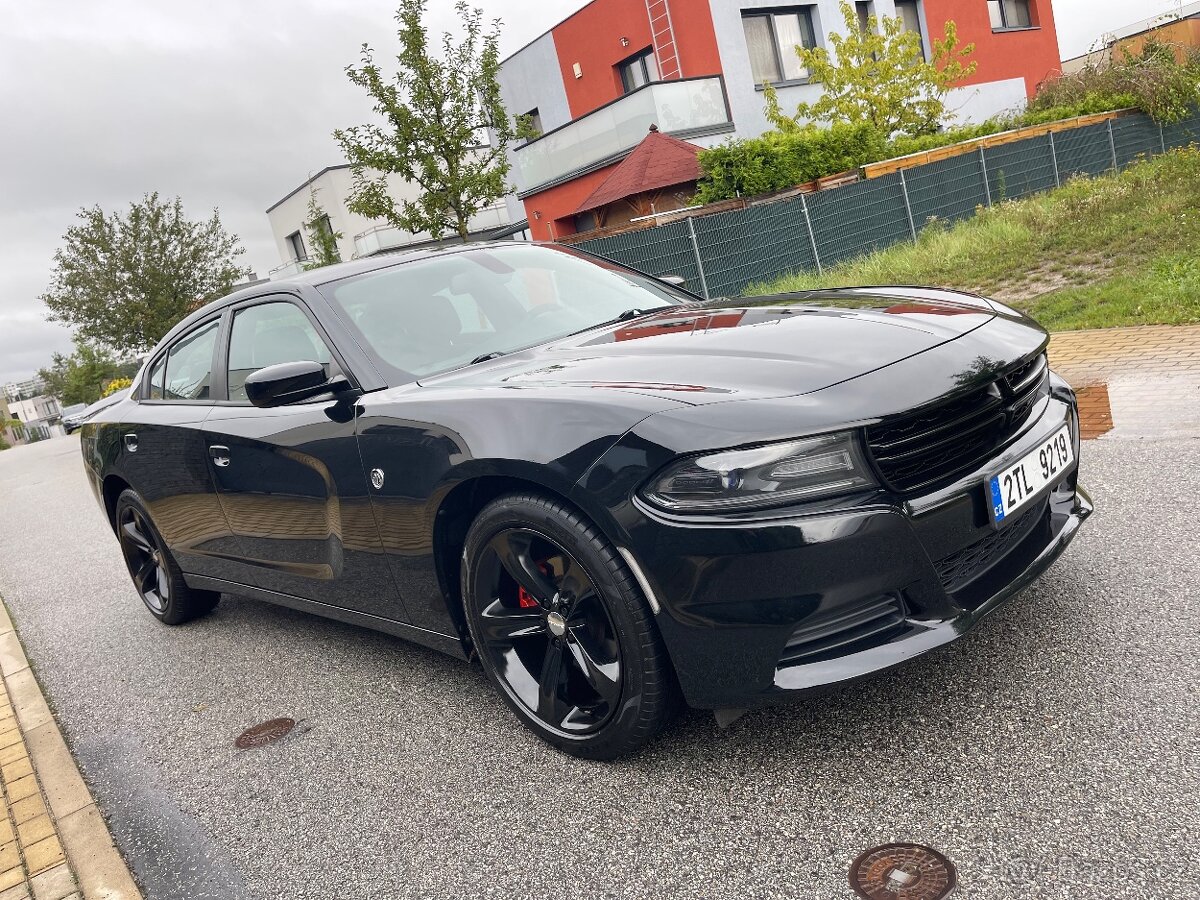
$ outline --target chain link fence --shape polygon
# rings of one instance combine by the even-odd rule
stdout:
[[[973,216],[977,208],[1046,191],[1077,175],[1093,176],[1126,167],[1137,159],[1200,141],[1199,111],[1189,119],[1163,127],[1141,113],[985,148],[832,189],[719,213],[690,217],[659,226],[577,242],[575,246],[650,274],[683,276],[689,289],[705,297],[737,296],[750,284],[771,280],[798,270],[822,268],[914,238],[932,221],[952,222]]]

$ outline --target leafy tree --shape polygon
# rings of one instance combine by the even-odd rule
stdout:
[[[148,350],[180,319],[191,310],[228,292],[235,281],[249,273],[236,259],[244,252],[237,237],[225,232],[216,209],[206,222],[186,219],[180,198],[164,202],[156,191],[131,204],[126,214],[107,214],[98,206],[79,211],[80,223],[66,230],[63,246],[55,252],[53,279],[42,299],[51,311],[50,319],[74,326],[78,339],[107,346],[119,352]]]
[[[396,16],[401,47],[396,74],[387,78],[374,60],[374,52],[364,43],[359,67],[347,66],[347,77],[373,97],[375,110],[386,122],[336,130],[334,135],[354,169],[354,184],[347,207],[368,218],[383,218],[393,225],[413,233],[429,232],[436,240],[449,230],[466,240],[470,218],[508,193],[508,146],[514,139],[533,136],[528,121],[512,122],[502,103],[497,75],[499,63],[499,19],[485,33],[481,9],[471,9],[464,0],[455,2],[466,35],[457,44],[449,33],[442,36],[440,55],[432,50],[423,20],[428,0],[402,0]],[[387,191],[387,175],[395,173],[419,187],[417,199],[396,201]],[[493,136],[492,146],[485,143],[488,130]]]
[[[76,349],[68,356],[58,353],[53,354],[51,367],[39,370],[38,376],[46,383],[48,392],[57,397],[64,407],[79,403],[91,404],[105,394],[105,386],[115,379],[137,372],[137,363],[121,363],[108,351],[83,341],[76,340]]]
[[[966,59],[974,52],[974,43],[960,47],[954,21],[945,22],[943,39],[931,40],[932,60],[924,59],[920,34],[905,29],[901,18],[868,16],[867,28],[861,28],[855,9],[845,0],[839,4],[845,24],[844,32],[830,34],[833,55],[824,48],[796,47],[796,52],[813,81],[821,84],[824,92],[815,102],[799,104],[793,118],[781,112],[775,90],[766,85],[767,117],[779,131],[790,132],[801,128],[800,119],[853,124],[867,122],[887,136],[898,132],[915,135],[935,132],[946,117],[945,98],[952,87],[976,71],[977,63]]]
[[[312,256],[304,269],[314,269],[342,262],[338,242],[344,235],[333,230],[328,216],[317,200],[317,190],[311,187],[305,226],[305,230],[309,240],[309,246],[312,250]]]

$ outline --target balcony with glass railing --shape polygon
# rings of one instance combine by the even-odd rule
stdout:
[[[732,126],[722,78],[718,75],[651,83],[515,149],[514,175],[520,197],[564,180],[573,174],[600,165],[633,149],[647,134],[652,123],[665,133],[685,137],[730,130]]]

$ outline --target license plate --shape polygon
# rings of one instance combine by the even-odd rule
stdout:
[[[989,480],[989,493],[993,520],[997,525],[1034,500],[1045,487],[1055,482],[1062,476],[1073,461],[1073,448],[1069,426],[1065,426],[1026,455]]]

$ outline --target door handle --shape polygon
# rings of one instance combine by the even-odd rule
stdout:
[[[126,433],[123,438],[126,449],[130,452],[136,452],[138,448],[138,438],[136,434],[132,433]]]
[[[209,447],[209,453],[215,465],[219,467],[228,467],[231,461],[229,447],[218,445],[213,445]]]

